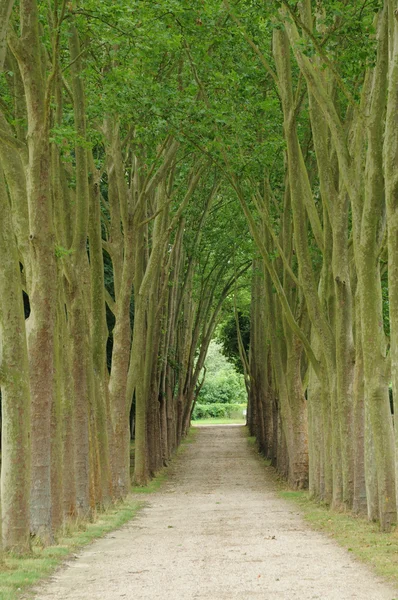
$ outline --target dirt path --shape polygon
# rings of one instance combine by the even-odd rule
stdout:
[[[189,445],[175,466],[175,473],[161,491],[149,497],[149,504],[136,519],[120,530],[94,543],[57,574],[38,593],[37,600],[112,600],[120,598],[135,600],[230,600],[273,599],[277,600],[310,599],[333,600],[392,600],[398,597],[398,592],[375,576],[327,537],[309,529],[292,505],[277,497],[261,463],[248,446],[241,427],[206,427],[199,430],[195,443]]]

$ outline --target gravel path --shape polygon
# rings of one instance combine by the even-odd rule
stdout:
[[[160,491],[148,497],[149,502],[136,519],[121,529],[94,543],[55,575],[37,594],[37,600],[112,600],[122,598],[134,600],[232,600],[267,599],[288,600],[298,599],[345,600],[398,600],[398,592],[375,576],[329,538],[311,530],[291,504],[277,497],[264,467],[248,446],[242,427],[201,427],[195,440],[174,463],[174,473]]]

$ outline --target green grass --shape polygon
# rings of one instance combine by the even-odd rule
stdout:
[[[53,573],[56,568],[66,559],[80,549],[89,544],[94,540],[120,527],[135,517],[139,510],[145,505],[145,501],[140,499],[140,494],[150,494],[156,492],[167,478],[169,473],[169,466],[160,471],[154,479],[145,487],[132,487],[132,494],[122,502],[115,503],[104,512],[98,513],[94,521],[89,523],[69,523],[58,535],[56,544],[45,548],[37,544],[33,546],[30,554],[23,557],[7,555],[5,559],[5,567],[0,567],[0,600],[17,600],[23,592],[30,594],[30,588]],[[175,454],[180,455],[188,445],[194,442],[197,432],[191,429]],[[134,456],[134,445],[132,444],[130,455]]]
[[[318,502],[309,498],[308,492],[285,490],[278,491],[280,496],[298,505],[307,521],[316,529],[326,533],[362,561],[370,565],[378,575],[398,584],[398,530],[388,534],[380,532],[378,524],[370,522],[366,518],[354,516],[352,513],[337,512]]]
[[[305,520],[310,524],[313,529],[324,532],[360,560],[371,567],[377,574],[398,585],[398,529],[388,534],[380,532],[378,524],[370,522],[365,518],[356,516],[348,512],[338,512],[331,509],[326,505],[310,498],[308,491],[294,491],[288,488],[286,482],[279,477],[274,469],[270,468],[270,461],[263,459],[264,464],[271,475],[278,488],[277,492],[280,497],[298,506]],[[255,438],[248,437],[248,442],[252,448],[256,448]]]
[[[5,567],[0,568],[0,600],[15,600],[28,588],[48,576],[59,566],[60,562],[81,548],[89,544],[95,539],[103,536],[107,533],[120,527],[134,517],[143,504],[130,495],[125,501],[116,503],[103,512],[98,514],[95,521],[87,523],[70,522],[58,535],[56,544],[45,548],[33,544],[31,553],[23,557],[7,555],[5,559]]]
[[[145,486],[133,486],[131,491],[135,494],[150,494],[156,492],[167,478],[167,467],[157,474],[157,476],[153,479]]]
[[[192,422],[192,426],[195,427],[196,425],[227,424],[238,424],[245,425],[245,420],[239,418],[235,419],[227,418],[210,418],[206,419],[200,419],[193,421]]]

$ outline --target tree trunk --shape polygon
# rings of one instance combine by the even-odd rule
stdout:
[[[29,371],[20,271],[15,237],[13,233],[9,204],[3,173],[0,168],[0,254],[2,267],[0,271],[0,314],[1,348],[0,381],[2,397],[2,439],[1,498],[3,545],[5,549],[19,553],[28,551],[30,543],[29,514],[30,464],[30,404]]]

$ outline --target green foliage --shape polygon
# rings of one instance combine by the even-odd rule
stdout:
[[[54,126],[51,131],[50,142],[56,144],[59,148],[65,152],[68,151],[70,152],[74,149],[75,145],[78,145],[88,149],[89,149],[93,146],[88,141],[77,134],[75,129],[70,125],[65,125],[63,126]]]
[[[236,418],[221,417],[215,418],[198,419],[192,422],[193,427],[195,428],[202,425],[244,425],[246,421],[246,417],[242,415]]]
[[[67,256],[70,256],[74,251],[73,249],[69,249],[65,248],[62,246],[57,244],[55,247],[55,254],[56,258],[63,258]]]
[[[240,358],[235,316],[233,314],[228,316],[226,320],[220,326],[217,333],[217,338],[221,345],[222,353],[234,366],[239,373],[243,373],[243,367]],[[249,351],[250,339],[250,320],[249,316],[238,310],[238,319],[244,348],[247,355]]]
[[[213,340],[210,345],[205,365],[206,367],[206,378],[198,397],[198,403],[201,405],[227,405],[244,403],[246,400],[246,391],[243,378],[221,352],[221,348],[217,342]]]
[[[223,370],[217,375],[208,379],[204,384],[199,395],[199,401],[203,404],[228,404],[232,402],[242,402],[245,400],[246,392],[241,376],[235,372]]]
[[[389,300],[388,277],[388,271],[386,267],[383,272],[382,269],[381,285],[382,289],[382,299],[383,321],[384,331],[386,336],[390,337],[390,329]]]
[[[216,403],[212,404],[196,404],[192,416],[193,421],[211,418],[228,418],[235,419],[243,417],[243,412],[246,408],[247,405],[243,403]]]

